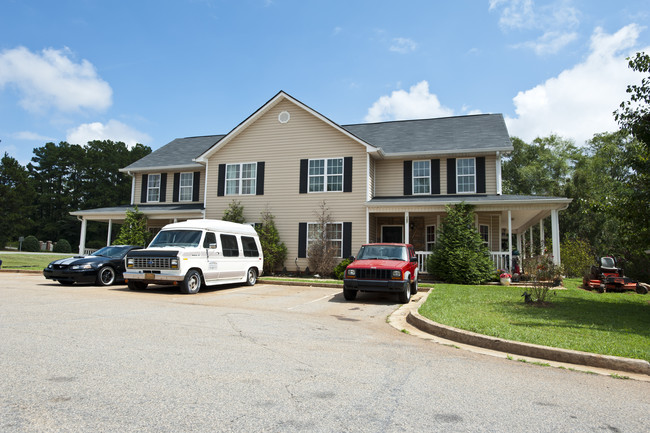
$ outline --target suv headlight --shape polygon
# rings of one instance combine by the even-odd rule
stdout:
[[[392,273],[392,279],[402,279],[402,274],[400,270],[393,270]]]
[[[356,277],[356,270],[354,269],[348,269],[346,272],[347,276],[350,277]]]

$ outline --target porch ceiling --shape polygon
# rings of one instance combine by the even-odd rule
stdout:
[[[188,205],[178,204],[176,205],[142,205],[138,206],[138,210],[142,212],[150,220],[165,220],[177,218],[180,219],[186,219],[203,218],[203,204],[192,204]],[[70,212],[71,215],[79,217],[89,221],[93,221],[106,222],[111,221],[118,224],[124,222],[127,210],[135,210],[135,206],[126,205],[122,206],[92,209]]]
[[[442,196],[438,197],[428,196],[394,197],[376,197],[365,203],[369,213],[387,213],[400,214],[405,212],[414,213],[446,213],[446,205],[454,205],[463,202],[473,205],[476,212],[500,213],[503,227],[507,227],[507,213],[511,211],[513,233],[520,233],[537,224],[541,219],[549,217],[552,210],[563,210],[571,203],[572,199],[557,197],[520,196],[510,195],[487,195],[477,196]]]

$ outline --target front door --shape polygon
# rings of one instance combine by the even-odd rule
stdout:
[[[382,226],[382,242],[391,243],[403,243],[403,226]]]

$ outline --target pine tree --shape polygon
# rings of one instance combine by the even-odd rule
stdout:
[[[147,229],[147,221],[145,216],[136,205],[134,210],[127,209],[126,214],[125,221],[120,230],[119,234],[113,244],[120,245],[136,245],[146,247],[151,237],[151,235]]]
[[[274,222],[274,217],[268,208],[261,212],[262,224],[256,226],[263,252],[264,258],[264,273],[268,274],[272,273],[285,262],[287,255],[287,248],[284,243],[280,241],[279,234]]]

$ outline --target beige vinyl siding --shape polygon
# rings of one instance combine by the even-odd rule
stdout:
[[[206,214],[208,218],[220,218],[233,200],[239,201],[244,207],[244,216],[247,222],[261,222],[260,213],[267,208],[274,216],[281,240],[289,248],[285,266],[290,270],[295,270],[295,260],[298,256],[298,234],[300,222],[315,222],[320,203],[325,199],[333,222],[352,222],[352,251],[356,252],[366,238],[365,217],[365,205],[367,190],[367,155],[365,147],[330,125],[289,101],[285,100],[272,108],[215,153],[209,160],[208,187]],[[330,192],[300,194],[300,159],[323,159],[337,157],[353,157],[352,193]],[[218,165],[223,164],[265,161],[264,195],[230,195],[218,196]],[[289,122],[283,124],[278,121],[278,114],[283,111],[288,111],[291,117]],[[307,259],[299,259],[298,264],[303,270],[307,265]]]
[[[173,203],[184,204],[203,203],[205,184],[205,168],[200,169],[184,170],[168,172],[153,171],[148,173],[135,173],[135,185],[133,201],[134,204],[142,204],[141,198],[142,182],[142,174],[158,174],[167,173],[166,190],[166,199],[164,203],[167,204]],[[193,173],[197,171],[201,173],[198,187],[199,189],[199,201],[183,201],[173,202],[173,191],[174,173],[189,172]],[[150,204],[162,203],[162,202],[154,202]],[[196,188],[197,184],[192,186]]]
[[[375,196],[381,197],[392,196],[404,196],[403,186],[404,182],[403,174],[404,170],[404,160],[387,159],[376,161],[376,189]],[[486,193],[494,195],[497,191],[496,182],[496,155],[487,155],[485,163],[486,187]],[[440,189],[441,195],[447,195],[447,158],[440,158]],[[458,156],[455,158],[466,158],[469,156],[465,155],[463,156]],[[415,158],[410,160],[420,160],[428,158]]]

